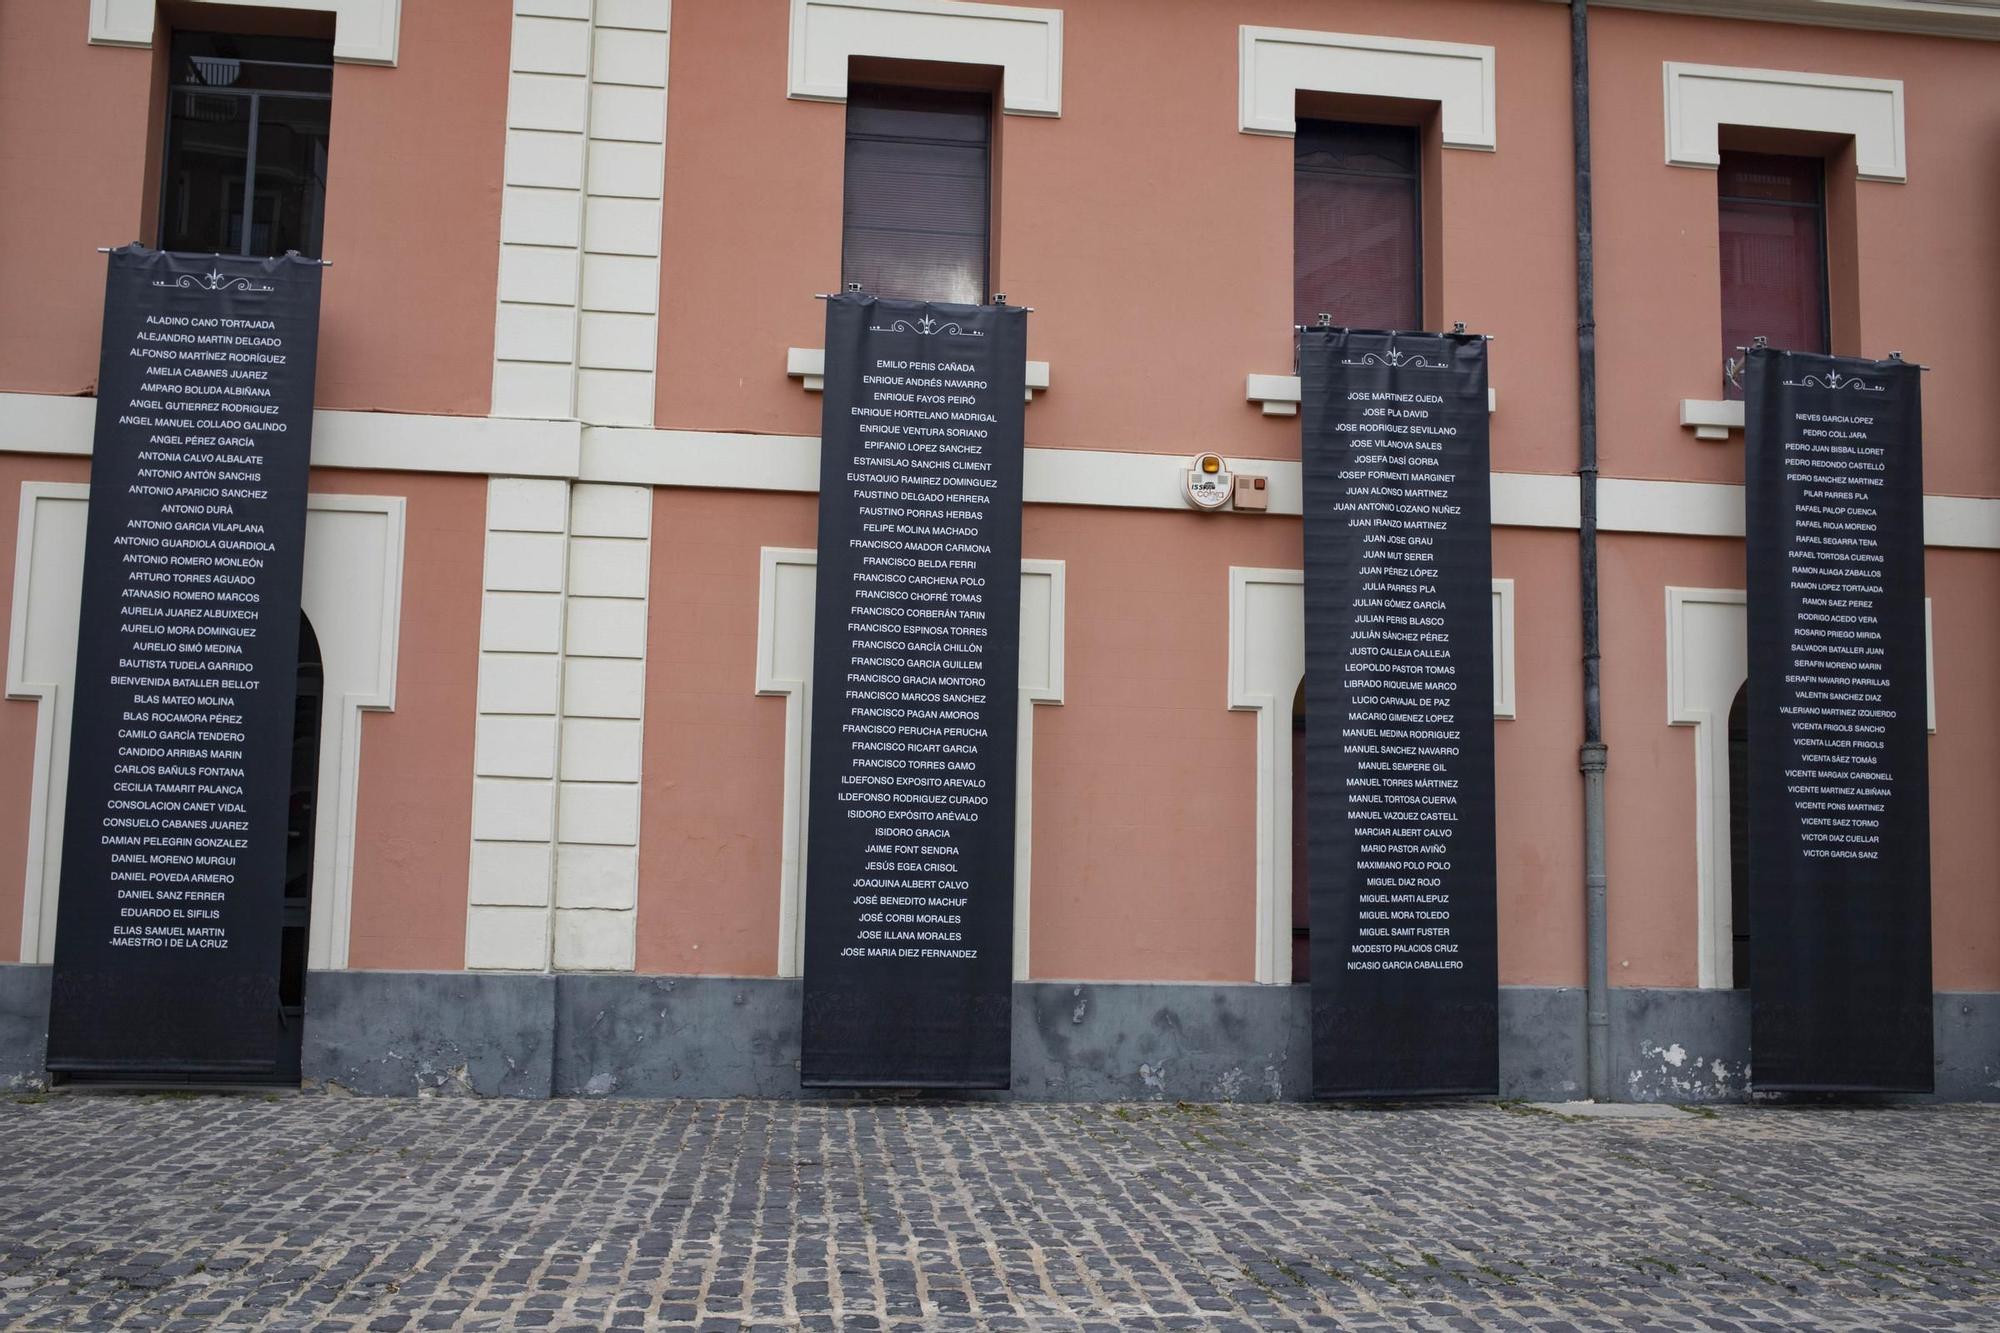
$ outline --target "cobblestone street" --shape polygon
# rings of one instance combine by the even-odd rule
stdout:
[[[1523,1107],[1475,1105],[1389,1110],[1270,1106],[413,1101],[242,1096],[58,1096],[0,1102],[0,1326],[8,1329],[915,1328],[1912,1328],[2000,1326],[2000,1108],[1732,1109],[1645,1120],[1573,1119]]]

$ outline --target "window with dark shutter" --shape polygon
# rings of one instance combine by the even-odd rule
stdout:
[[[850,86],[847,106],[842,279],[873,295],[971,304],[983,302],[988,296],[991,95],[857,84]]]
[[[1726,364],[1760,335],[1780,349],[1823,353],[1829,350],[1825,248],[1824,170],[1820,159],[1725,151],[1720,156],[1718,191],[1723,356]],[[1743,397],[1740,386],[1725,381],[1725,391],[1731,399]]]
[[[1416,128],[1299,119],[1295,141],[1294,214],[1294,321],[1310,326],[1321,312],[1331,314],[1335,326],[1411,330],[1422,328],[1420,157]]]
[[[321,256],[332,86],[332,42],[293,37],[243,37],[205,33],[176,33],[172,43],[159,247],[168,250],[267,256],[294,250],[308,257]]]

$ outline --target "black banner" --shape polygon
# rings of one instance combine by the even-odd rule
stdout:
[[[1901,361],[1868,361],[1757,348],[1746,365],[1749,867],[1753,1083],[1759,1090],[1932,1090],[1933,1064],[1923,499],[1919,370]]]
[[[1488,1094],[1498,1091],[1490,504],[1486,343],[1478,337],[1312,329],[1300,332],[1303,422],[1307,797],[1314,1093],[1323,1098]]]
[[[805,1085],[1005,1088],[1010,1080],[1015,783],[1026,319],[1021,308],[934,304],[843,294],[828,299],[817,576],[801,1072]]]
[[[299,612],[321,270],[317,261],[181,255],[128,247],[110,255],[87,529],[48,1052],[50,1070],[97,1074],[252,1075],[276,1068],[281,1040],[279,969]]]

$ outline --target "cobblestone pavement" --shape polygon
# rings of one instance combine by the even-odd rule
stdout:
[[[2000,1108],[1734,1109],[1645,1121],[1578,1120],[1493,1104],[1375,1110],[1261,1106],[405,1101],[324,1098],[67,1096],[0,1102],[0,1328],[359,1329],[676,1327],[728,1329],[1531,1328],[2000,1327]]]

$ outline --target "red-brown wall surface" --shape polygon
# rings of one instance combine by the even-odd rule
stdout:
[[[335,67],[325,232],[326,257],[334,261],[325,278],[317,398],[320,406],[386,411],[484,415],[490,401],[502,159],[511,19],[508,5],[490,0],[431,0],[403,7],[400,63],[395,69],[341,63]],[[97,373],[105,264],[94,248],[152,235],[143,201],[158,164],[147,153],[148,114],[165,92],[154,86],[155,52],[87,44],[85,5],[69,0],[13,0],[0,10],[0,390],[77,395],[93,391]]]
[[[362,714],[361,769],[357,814],[350,961],[356,967],[457,969],[463,958],[481,564],[484,479],[315,469],[313,492],[406,496],[405,566],[395,711]],[[20,958],[24,879],[38,703],[25,700],[0,701],[0,889],[0,963]],[[88,460],[0,453],[0,557],[0,587],[12,591],[22,482],[88,482]]]
[[[395,710],[363,713],[349,963],[354,968],[457,969],[463,965],[467,881],[471,840],[471,800],[478,650],[484,544],[485,478],[315,469],[311,485],[316,492],[406,496],[404,565]]]
[[[1252,23],[1503,44],[1499,152],[1443,152],[1443,272],[1430,274],[1445,317],[1495,334],[1495,381],[1506,410],[1494,420],[1496,467],[1556,472],[1569,468],[1575,416],[1566,44],[1564,13],[1543,3],[1319,4],[1303,0],[1223,7],[1208,0],[1099,0],[1065,10],[1062,116],[998,116],[994,285],[1032,307],[1029,356],[1051,362],[1052,387],[1027,418],[1029,445],[1296,459],[1297,421],[1264,418],[1243,396],[1246,374],[1290,372],[1292,141],[1237,131],[1237,24]],[[785,348],[823,343],[822,311],[812,297],[839,284],[844,107],[784,97],[785,5],[695,3],[676,6],[667,154],[658,424],[664,427],[816,435],[819,403],[783,377]]]
[[[1576,456],[1575,300],[1566,14],[1543,0],[1093,0],[1065,7],[1062,116],[996,118],[995,287],[1034,307],[1029,355],[1052,363],[1052,387],[1026,413],[1030,446],[1296,459],[1298,419],[1266,418],[1242,396],[1245,375],[1290,370],[1292,144],[1237,130],[1239,23],[1493,44],[1496,49],[1498,150],[1441,150],[1429,181],[1440,220],[1426,277],[1434,315],[1492,333],[1496,470],[1567,474]],[[1664,162],[1662,60],[1902,79],[1909,181],[1833,183],[1853,212],[1836,218],[1834,296],[1858,349],[1926,361],[1927,491],[2000,497],[2000,381],[1974,361],[2000,279],[2000,45],[1593,8],[1600,449],[1610,477],[1741,483],[1742,440],[1705,444],[1676,423],[1679,399],[1720,396],[1715,174]],[[1036,710],[1031,970],[1040,978],[1246,981],[1255,974],[1255,720],[1226,707],[1228,567],[1299,567],[1296,519],[1033,504],[1025,516],[1026,554],[1067,562],[1067,699]],[[815,436],[821,400],[784,375],[784,349],[823,342],[819,293],[838,284],[844,108],[784,96],[788,6],[781,0],[683,0],[675,6],[665,179],[656,423],[663,428]],[[320,404],[361,410],[483,414],[488,406],[511,18],[500,0],[428,0],[404,5],[398,68],[336,67]],[[655,491],[637,953],[639,971],[769,975],[777,965],[784,701],[755,696],[758,548],[814,545],[814,496],[669,488]],[[410,497],[398,709],[364,718],[352,947],[355,967],[459,967],[463,959],[485,478],[320,470],[314,486]],[[0,0],[0,392],[84,394],[95,379],[103,267],[92,249],[142,233],[157,53],[86,45],[81,3]],[[1740,541],[1606,532],[1602,547],[1613,983],[1687,987],[1698,979],[1694,733],[1666,722],[1665,586],[1742,587]],[[1501,978],[1516,985],[1583,981],[1578,590],[1573,529],[1495,529],[1494,573],[1515,580],[1517,718],[1496,723]],[[1933,914],[1939,987],[2000,988],[2000,824],[1982,813],[2000,770],[1998,554],[1931,550],[1939,730],[1933,741]],[[0,958],[17,956],[32,704],[0,703],[0,827]],[[26,478],[82,479],[77,461],[0,454],[0,498]],[[0,511],[0,577],[12,559],[13,500]]]
[[[760,546],[811,548],[816,545],[816,497],[659,489],[655,491],[647,659],[647,722],[644,738],[637,952],[638,971],[764,975],[776,973],[784,761],[784,699],[755,696]]]
[[[126,244],[144,234],[141,198],[150,164],[146,153],[153,59],[148,51],[87,46],[84,7],[65,3],[0,4],[0,390],[79,395],[93,390],[97,375],[105,266],[94,247]]]
[[[2000,280],[2000,248],[1992,241],[2000,200],[2000,63],[1991,43],[1593,9],[1592,53],[1600,421],[1606,475],[1742,483],[1741,436],[1726,446],[1701,445],[1676,422],[1679,399],[1722,397],[1720,291],[1715,173],[1664,164],[1661,62],[1682,61],[1898,79],[1904,81],[1908,182],[1854,182],[1860,341],[1853,353],[1880,356],[1897,349],[1935,368],[1924,383],[1927,492],[2000,496],[2000,459],[1991,424],[2000,417],[2000,379],[1984,372],[1981,340],[1965,335],[1989,321]]]
[[[1299,567],[1297,521],[1031,504],[1024,515],[1025,556],[1066,562],[1065,702],[1034,708],[1031,973],[1044,978],[1249,981],[1255,979],[1255,718],[1227,709],[1228,567]],[[659,490],[655,502],[638,950],[639,971],[769,975],[777,965],[784,700],[754,696],[760,546],[811,548],[817,537],[812,496]],[[1543,631],[1519,636],[1517,720],[1496,723],[1500,797],[1502,966],[1506,982],[1569,984],[1581,979],[1580,810],[1573,779],[1579,716],[1574,618],[1542,614],[1545,599],[1570,609],[1575,539],[1568,534],[1504,529],[1496,545],[1496,575],[1510,578]]]

